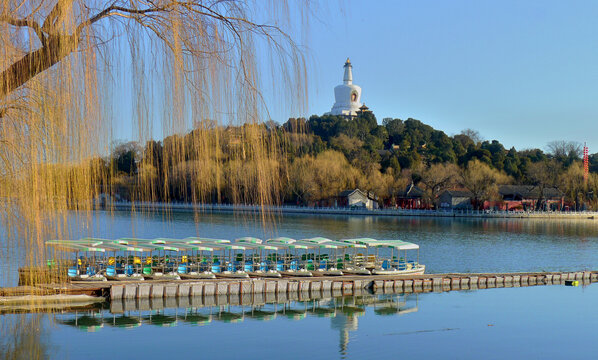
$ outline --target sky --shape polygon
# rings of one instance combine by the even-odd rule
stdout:
[[[354,83],[362,87],[361,100],[373,111],[379,121],[387,117],[404,119],[415,118],[452,136],[467,128],[475,129],[487,140],[497,139],[507,147],[545,149],[548,142],[555,140],[587,142],[591,153],[598,152],[598,31],[598,1],[503,0],[399,1],[362,1],[342,1],[340,11],[329,5],[310,25],[311,36],[308,43],[309,95],[307,113],[322,114],[330,110],[334,101],[333,87],[342,83],[343,65],[347,57],[352,58]],[[286,121],[287,114],[272,114],[280,122]]]
[[[320,115],[330,110],[334,102],[333,88],[342,82],[343,64],[348,56],[352,61],[354,83],[362,87],[361,100],[373,111],[380,123],[387,117],[404,119],[415,118],[451,136],[469,128],[477,130],[485,140],[498,140],[506,147],[546,149],[546,143],[556,140],[587,142],[592,154],[598,150],[598,89],[598,1],[508,0],[494,1],[484,0],[418,1],[392,0],[322,0],[309,24],[309,38],[302,45],[306,51],[308,92],[307,107],[301,114],[279,105],[284,101],[279,93],[264,91],[265,100],[273,120],[283,124],[289,117]],[[115,138],[135,138],[135,124],[124,120],[131,117],[133,102],[116,85],[115,90]],[[160,138],[160,131],[154,131],[154,137]]]

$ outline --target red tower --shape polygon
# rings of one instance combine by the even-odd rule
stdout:
[[[584,183],[588,183],[587,182],[589,171],[589,153],[588,148],[586,145],[586,143],[584,143],[583,152],[583,156],[584,176]]]

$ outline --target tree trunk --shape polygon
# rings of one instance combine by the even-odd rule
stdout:
[[[54,36],[49,38],[45,46],[27,54],[7,68],[0,74],[0,99],[4,97],[12,92],[40,73],[46,70],[66,57],[76,49],[78,42],[75,36]]]

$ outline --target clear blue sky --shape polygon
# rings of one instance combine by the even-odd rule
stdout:
[[[507,147],[544,149],[548,142],[555,140],[587,141],[592,153],[598,152],[598,50],[598,1],[506,0],[496,1],[482,0],[418,1],[386,0],[347,0],[342,1],[324,0],[317,18],[310,21],[310,39],[307,44],[309,95],[307,112],[302,114],[281,110],[279,94],[265,93],[273,120],[282,123],[291,117],[321,114],[329,111],[334,101],[333,88],[342,82],[343,64],[348,56],[353,62],[354,83],[362,87],[362,99],[374,112],[380,122],[386,117],[406,119],[412,117],[452,135],[466,128],[477,129],[486,140],[498,139]],[[132,107],[126,86],[116,85],[114,94],[116,107],[114,137],[120,139],[135,137],[134,125],[129,122]],[[160,126],[154,126],[154,137],[161,138]]]
[[[497,139],[507,147],[514,146],[518,149],[536,147],[543,148],[551,140],[587,141],[591,154],[598,151],[598,1],[503,0],[499,1],[476,0],[426,1],[354,1],[342,1],[342,12],[329,10],[311,23],[311,39],[309,43],[310,69],[309,114],[321,114],[330,110],[334,100],[333,87],[342,82],[342,65],[348,56],[353,64],[354,83],[362,87],[362,99],[381,121],[384,117],[416,118],[451,135],[467,128],[477,129],[485,139]],[[279,122],[284,122],[288,116],[280,115]]]

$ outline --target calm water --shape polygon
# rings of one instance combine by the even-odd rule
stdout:
[[[287,359],[349,359],[415,357],[419,358],[486,359],[520,358],[525,359],[594,359],[598,346],[594,336],[598,330],[598,313],[595,309],[598,285],[585,287],[545,286],[521,288],[491,289],[468,292],[432,293],[414,295],[364,297],[270,304],[254,308],[250,306],[219,306],[200,308],[170,308],[159,310],[130,310],[115,315],[108,310],[85,311],[47,315],[0,315],[4,330],[13,325],[17,330],[5,332],[0,339],[0,349],[6,357],[21,353],[30,358],[32,352],[41,358],[69,359],[115,359],[130,358],[153,359],[193,358],[252,359],[276,358]]]
[[[7,358],[168,358],[187,356],[194,358],[254,358],[281,357],[285,359],[326,358],[360,358],[412,356],[428,358],[595,358],[598,345],[594,340],[598,325],[598,313],[595,309],[598,292],[598,284],[585,287],[547,286],[414,295],[378,299],[380,305],[360,305],[363,299],[330,299],[317,302],[292,302],[284,304],[268,304],[258,309],[260,316],[251,316],[251,306],[196,307],[189,304],[175,304],[161,310],[143,311],[129,309],[123,312],[107,309],[84,312],[47,315],[0,315],[0,351]],[[270,237],[276,235],[299,238],[321,236],[337,239],[353,237],[396,238],[421,244],[420,259],[429,272],[490,272],[598,269],[598,221],[540,220],[397,218],[330,216],[284,216],[264,227],[262,221],[253,217],[224,214],[203,215],[196,219],[189,213],[157,214],[137,214],[96,212],[91,219],[91,226],[81,226],[85,222],[73,215],[71,226],[72,237],[92,236],[105,237],[173,237],[202,236],[234,239],[241,236]],[[1,262],[0,269],[9,283],[14,280],[6,262]],[[129,323],[130,328],[115,326],[119,323]]]
[[[194,219],[194,215],[189,213],[153,214],[132,214],[128,212],[97,212],[90,218],[83,219],[72,216],[70,233],[72,238],[88,236],[113,238],[124,237],[163,237],[182,238],[190,236],[214,237],[232,239],[243,236],[254,236],[262,238],[285,236],[296,238],[323,236],[333,239],[363,237],[382,239],[399,239],[420,244],[420,262],[427,266],[426,271],[430,273],[465,272],[563,271],[573,271],[598,268],[598,221],[592,220],[493,219],[463,219],[441,218],[338,216],[289,215],[268,220],[267,225],[260,219],[249,215],[213,214],[203,214]],[[9,269],[6,261],[0,264],[0,282],[16,282],[16,271]],[[7,244],[0,242],[0,251]]]
[[[586,220],[480,219],[462,219],[440,218],[332,216],[287,215],[272,222],[265,228],[261,219],[249,216],[235,216],[228,214],[201,215],[195,223],[193,213],[174,213],[167,218],[162,214],[138,214],[133,217],[127,212],[117,212],[112,215],[99,211],[94,218],[94,227],[83,231],[74,226],[72,233],[76,236],[94,235],[113,238],[134,236],[141,237],[168,237],[181,238],[194,235],[232,239],[243,236],[266,238],[276,235],[297,238],[324,236],[332,239],[366,237],[381,239],[400,239],[421,245],[420,259],[430,273],[467,272],[558,271],[590,269],[598,269],[598,221]]]

